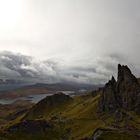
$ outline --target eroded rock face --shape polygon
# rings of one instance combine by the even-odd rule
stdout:
[[[116,96],[116,92],[115,90],[116,86],[116,82],[113,76],[112,79],[107,83],[103,89],[103,92],[99,102],[99,110],[100,112],[105,111],[112,111],[116,109],[117,107]]]
[[[116,91],[118,95],[119,99],[118,99],[120,106],[121,107],[122,107],[127,110],[133,110],[135,107],[139,92],[140,92],[140,86],[138,81],[136,77],[131,73],[130,69],[126,66],[121,66],[119,63],[118,68],[118,78],[116,87]]]
[[[135,110],[140,116],[140,92],[137,98]]]
[[[139,112],[140,102],[140,86],[138,81],[136,77],[133,75],[128,67],[123,65],[121,66],[119,63],[118,68],[118,76],[117,83],[114,78],[107,83],[103,89],[101,97],[99,103],[99,111],[114,111],[118,108],[122,108],[126,110],[134,110]]]

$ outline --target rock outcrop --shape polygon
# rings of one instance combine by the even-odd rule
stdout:
[[[118,107],[116,99],[116,90],[115,92],[116,84],[117,84],[113,76],[112,79],[107,83],[106,84],[104,88],[103,87],[103,92],[99,102],[99,110],[100,112],[107,111],[112,111],[116,109]]]
[[[134,111],[139,112],[140,104],[140,86],[138,81],[136,77],[133,75],[128,67],[123,65],[121,66],[119,63],[118,68],[118,77],[116,82],[114,78],[114,77],[107,83],[103,89],[101,97],[99,103],[99,112],[110,111],[114,111],[119,108],[121,108],[127,111]]]

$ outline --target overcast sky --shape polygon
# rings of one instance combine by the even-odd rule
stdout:
[[[0,73],[0,77],[5,78],[13,78],[26,79],[35,81],[52,82],[60,82],[64,81],[75,82],[80,82],[94,84],[102,83],[111,77],[112,74],[116,75],[117,63],[128,64],[136,76],[140,76],[140,32],[140,0],[0,0]]]

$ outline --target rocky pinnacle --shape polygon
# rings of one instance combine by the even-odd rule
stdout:
[[[118,64],[118,75],[117,82],[114,77],[106,84],[105,85],[102,92],[99,102],[99,104],[98,111],[102,112],[107,111],[114,111],[119,108],[126,109],[124,110],[131,111],[135,111],[139,113],[140,103],[140,87],[139,83],[137,79],[132,73],[130,69],[126,66]]]

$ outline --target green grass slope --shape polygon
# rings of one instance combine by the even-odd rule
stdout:
[[[14,131],[11,133],[4,131],[3,130],[0,134],[0,140],[56,140],[79,140],[83,138],[88,137],[89,139],[92,138],[93,132],[98,128],[104,128],[104,129],[108,128],[112,130],[113,131],[106,131],[101,133],[97,138],[97,140],[115,140],[119,139],[126,140],[124,139],[133,140],[137,139],[137,135],[140,131],[140,117],[132,112],[128,112],[127,115],[131,119],[126,119],[125,115],[120,119],[118,121],[114,114],[104,114],[106,113],[98,114],[97,111],[97,106],[100,95],[98,94],[95,96],[90,95],[92,94],[87,94],[89,95],[77,96],[72,98],[65,96],[61,95],[61,98],[57,97],[59,96],[48,97],[37,104],[26,113],[23,114],[19,116],[14,120],[13,119],[12,125],[15,124],[22,122],[20,121],[31,120],[45,120],[52,124],[52,127],[44,130],[38,131],[33,133],[29,132],[25,132],[21,130]],[[126,122],[130,125],[131,126],[126,126]],[[128,130],[125,128],[128,127]]]

